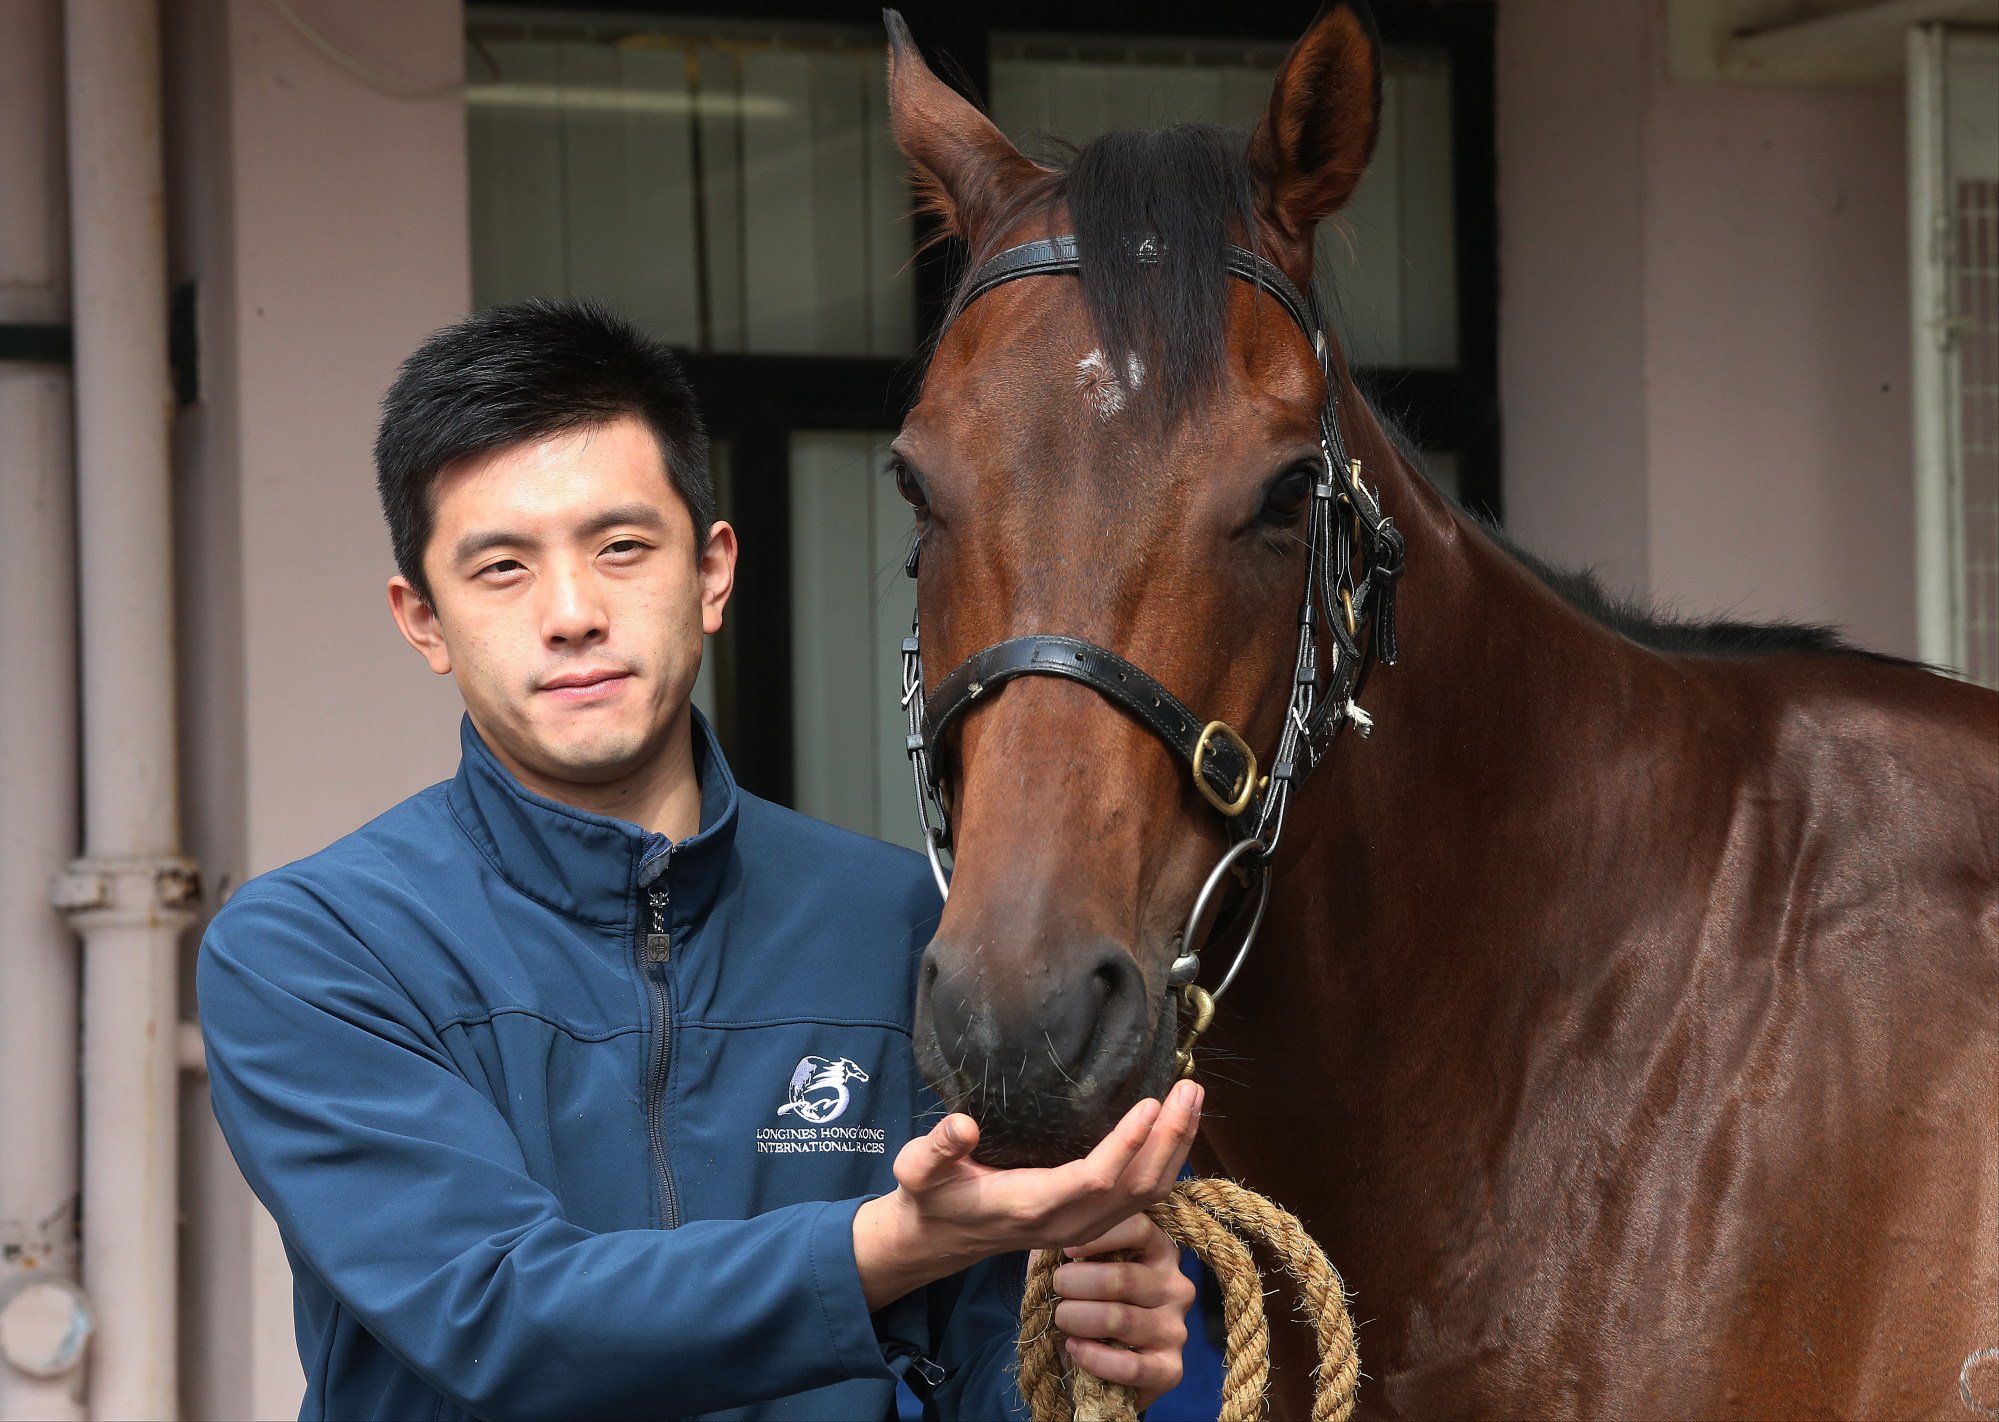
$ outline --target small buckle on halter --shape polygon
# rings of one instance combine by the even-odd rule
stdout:
[[[1255,793],[1258,777],[1258,760],[1248,744],[1224,722],[1217,720],[1206,724],[1197,741],[1192,758],[1194,784],[1206,800],[1225,816],[1233,818],[1247,809]],[[1225,799],[1210,786],[1204,775],[1205,763],[1210,744],[1217,736],[1232,745],[1242,757],[1244,768],[1230,798]]]

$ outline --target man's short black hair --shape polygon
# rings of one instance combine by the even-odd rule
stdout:
[[[717,514],[705,432],[691,387],[668,348],[592,302],[532,300],[490,308],[432,334],[404,363],[385,397],[375,452],[378,488],[398,569],[427,603],[433,600],[421,561],[435,521],[431,488],[441,471],[457,460],[568,431],[636,416],[651,430],[659,446],[669,479],[692,515],[697,550],[704,547]]]

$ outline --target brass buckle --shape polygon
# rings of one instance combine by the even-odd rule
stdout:
[[[1224,722],[1217,720],[1207,724],[1198,737],[1192,760],[1194,783],[1204,798],[1225,816],[1232,818],[1239,815],[1249,806],[1256,790],[1258,765],[1255,754],[1245,741]],[[1219,735],[1234,746],[1242,755],[1245,766],[1239,786],[1232,799],[1224,799],[1213,790],[1203,776],[1204,764],[1210,741]]]

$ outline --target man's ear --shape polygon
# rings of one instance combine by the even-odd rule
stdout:
[[[1312,234],[1320,221],[1349,202],[1366,168],[1377,137],[1382,96],[1379,37],[1363,0],[1329,0],[1286,58],[1275,81],[1268,107],[1252,138],[1247,154],[1260,215],[1282,244],[1284,263],[1298,277],[1309,273]]]
[[[699,562],[703,632],[711,636],[721,632],[725,607],[731,594],[738,555],[738,541],[731,525],[719,520],[712,525]]]
[[[947,230],[972,244],[1005,195],[1023,182],[1049,171],[1023,156],[985,115],[941,80],[929,69],[899,13],[890,8],[882,12],[889,36],[888,97],[892,129],[897,144],[910,160],[920,207],[935,213]]]
[[[435,611],[406,578],[399,574],[388,580],[388,598],[393,618],[406,641],[423,656],[432,671],[440,675],[450,673],[452,666],[449,652]]]

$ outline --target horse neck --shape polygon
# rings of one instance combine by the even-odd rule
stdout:
[[[1493,993],[1517,993],[1553,967],[1548,954],[1600,952],[1615,934],[1552,941],[1546,927],[1556,894],[1626,898],[1648,892],[1648,878],[1685,873],[1689,817],[1672,813],[1674,799],[1698,794],[1691,772],[1662,783],[1656,768],[1674,762],[1713,714],[1715,687],[1609,631],[1570,606],[1409,467],[1351,389],[1346,409],[1360,412],[1347,436],[1408,544],[1406,571],[1398,588],[1399,661],[1373,670],[1360,701],[1376,723],[1369,738],[1345,735],[1308,789],[1309,848],[1279,911],[1341,925],[1339,952],[1360,951],[1374,957],[1325,989],[1347,1000],[1365,986],[1389,1005],[1443,981],[1477,981]]]

